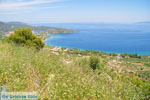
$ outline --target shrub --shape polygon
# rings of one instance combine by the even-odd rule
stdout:
[[[110,56],[117,56],[117,54],[115,53],[110,53]]]
[[[37,37],[33,34],[32,33],[32,29],[26,28],[27,29],[21,28],[23,29],[18,29],[14,31],[14,34],[12,34],[8,37],[7,41],[8,39],[8,42],[13,42],[17,44],[24,45],[31,47],[34,47],[39,50],[40,49],[44,47],[44,44],[41,39]]]
[[[124,53],[120,55],[124,58],[127,58],[129,54],[128,53]]]
[[[137,58],[141,59],[141,56],[140,56],[136,54],[129,54],[129,57],[132,58]]]
[[[141,56],[140,56],[136,54],[131,54],[125,53],[120,55],[124,58],[129,58],[127,57],[133,58],[137,58],[141,59]]]
[[[97,56],[91,56],[90,59],[90,66],[93,70],[100,69],[101,69],[102,66],[103,68],[103,63],[101,58]]]

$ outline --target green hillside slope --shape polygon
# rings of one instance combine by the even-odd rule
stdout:
[[[90,55],[95,53],[91,52],[87,54],[79,51],[75,50],[62,49],[58,48],[50,47],[45,46],[43,49],[38,52],[31,48],[22,47],[0,41],[0,86],[7,85],[9,92],[17,92],[22,91],[20,92],[36,91],[38,92],[38,96],[40,100],[94,100],[148,100],[150,95],[149,91],[150,89],[150,85],[146,81],[142,81],[139,77],[134,74],[130,74],[126,72],[118,70],[122,68],[127,68],[126,61],[116,56],[111,56],[104,54],[101,55],[102,59],[106,66],[100,70],[93,71],[90,67],[89,60]]]
[[[64,33],[69,33],[78,32],[80,31],[66,29],[62,28],[58,28],[43,26],[33,26],[21,23],[17,22],[19,23],[8,23],[10,24],[6,23],[0,22],[0,35],[4,35],[9,33],[10,32],[14,31],[15,29],[22,28],[30,28],[35,32],[39,32],[37,33],[42,32],[47,32],[51,34]]]

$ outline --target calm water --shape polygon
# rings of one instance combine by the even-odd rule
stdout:
[[[46,40],[45,43],[48,45],[64,47],[71,48],[76,48],[86,50],[86,49],[90,50],[94,50],[107,52],[122,53],[128,52],[129,53],[136,53],[140,55],[150,55],[150,24],[90,24],[86,23],[88,24],[46,24],[44,25],[49,26],[58,27],[72,29],[76,30],[80,30],[81,31],[76,33],[62,34],[52,35],[51,34],[52,38]]]

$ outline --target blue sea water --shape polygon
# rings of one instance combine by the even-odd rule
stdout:
[[[80,32],[65,34],[49,35],[53,37],[48,39],[44,42],[48,45],[64,47],[69,48],[76,48],[84,50],[94,50],[112,53],[132,53],[142,55],[150,55],[150,24],[144,24],[140,23],[136,24],[101,24],[97,23],[93,24],[89,23],[79,23],[73,24],[69,23],[71,24],[45,24],[45,26],[58,27],[62,28],[66,28],[75,30],[79,30]]]

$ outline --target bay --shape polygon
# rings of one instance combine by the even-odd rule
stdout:
[[[111,53],[132,53],[142,55],[150,55],[150,24],[143,24],[139,23],[133,24],[114,24],[94,23],[68,23],[66,24],[44,24],[44,26],[49,26],[54,27],[65,28],[75,30],[79,30],[80,32],[75,33],[61,34],[51,35],[49,36],[53,37],[48,39],[44,42],[48,45],[61,47],[72,48],[76,48],[84,50],[93,50],[106,52]]]

